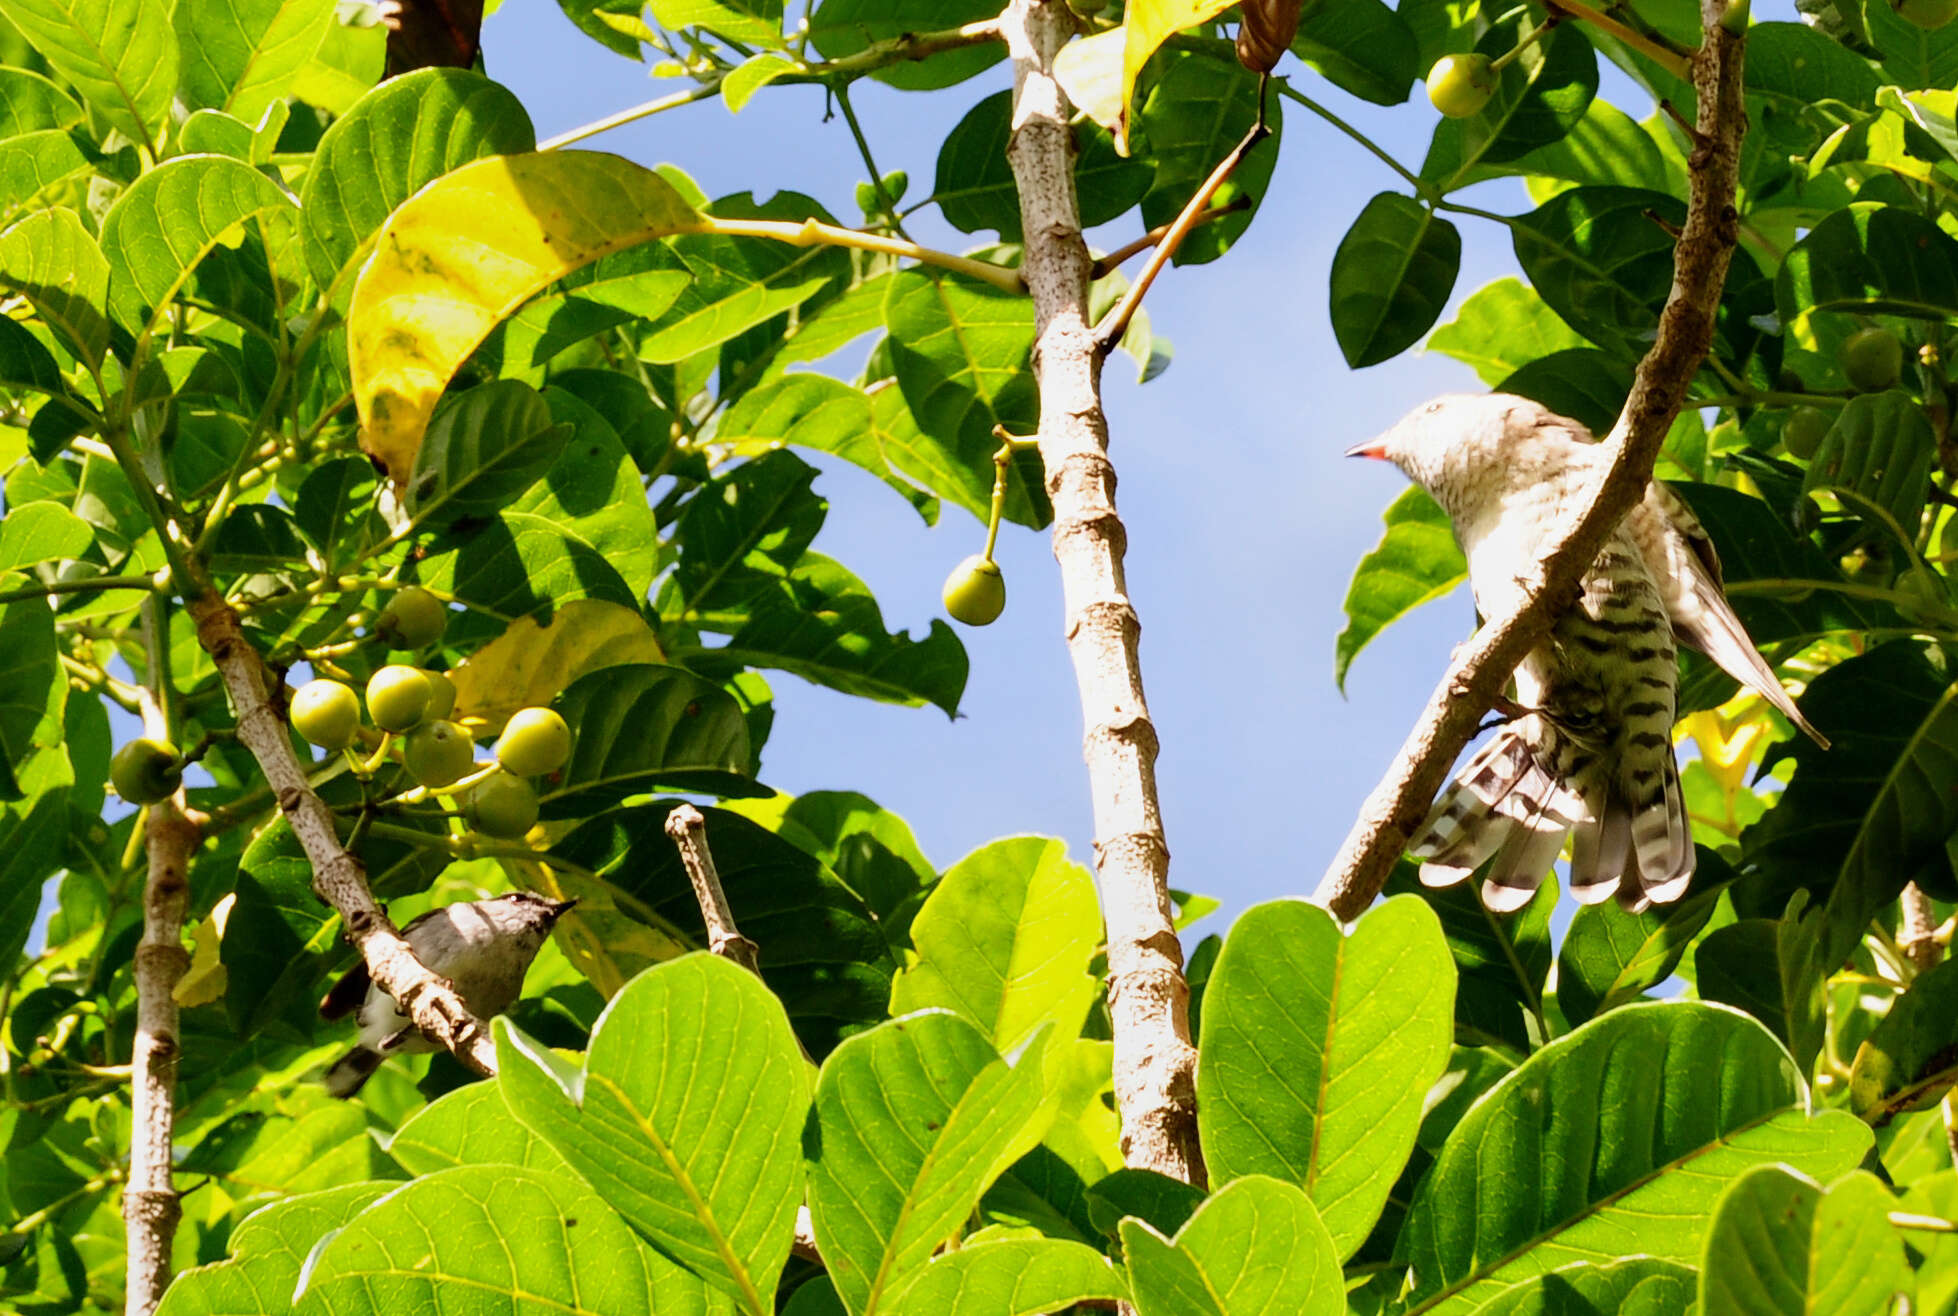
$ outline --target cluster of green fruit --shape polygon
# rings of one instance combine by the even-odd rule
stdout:
[[[457,696],[453,682],[442,673],[404,665],[389,665],[374,672],[365,689],[368,717],[380,731],[402,737],[402,762],[411,777],[432,792],[449,788],[476,772],[474,740],[465,726],[449,719]],[[562,716],[547,708],[527,707],[510,718],[495,746],[495,768],[474,777],[463,804],[470,826],[487,835],[504,838],[523,836],[537,820],[538,798],[528,779],[557,771],[568,759],[572,738]],[[331,752],[352,746],[360,724],[360,700],[351,687],[331,678],[318,678],[300,688],[291,700],[291,726],[309,742]]]
[[[1838,362],[1850,387],[1859,392],[1880,392],[1895,386],[1901,381],[1906,349],[1901,339],[1886,327],[1867,327],[1846,337],[1838,352]],[[1790,456],[1803,461],[1814,459],[1833,423],[1829,413],[1813,406],[1797,406],[1791,410],[1783,425],[1782,444]]]

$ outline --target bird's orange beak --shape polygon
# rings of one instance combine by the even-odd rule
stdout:
[[[1384,437],[1377,437],[1349,448],[1344,455],[1348,457],[1363,457],[1378,460],[1387,460]]]

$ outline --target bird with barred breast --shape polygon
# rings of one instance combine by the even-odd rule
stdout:
[[[1677,693],[1676,642],[1699,650],[1826,748],[1760,655],[1726,598],[1718,558],[1704,529],[1682,499],[1656,480],[1607,540],[1582,580],[1577,602],[1555,619],[1549,636],[1522,661],[1514,676],[1516,714],[1470,757],[1431,808],[1409,845],[1427,886],[1451,885],[1483,867],[1482,900],[1493,912],[1512,912],[1530,901],[1573,831],[1569,887],[1582,904],[1614,895],[1629,910],[1677,900],[1690,884],[1696,859],[1671,740]],[[1505,614],[1518,605],[1564,513],[1602,476],[1613,454],[1582,425],[1522,396],[1448,395],[1418,407],[1381,436],[1348,452],[1391,462],[1432,495],[1449,517],[1467,560],[1471,588],[1481,616]]]

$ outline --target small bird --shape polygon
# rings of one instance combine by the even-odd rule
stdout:
[[[428,911],[405,925],[404,936],[428,970],[450,979],[472,1013],[484,1020],[501,1013],[517,999],[529,967],[559,919],[578,901],[557,901],[522,891],[474,902],[453,903]],[[335,1021],[358,1009],[360,1041],[326,1070],[323,1081],[329,1092],[339,1098],[352,1098],[388,1057],[437,1049],[398,1008],[394,998],[373,982],[364,962],[349,969],[329,990],[318,1007],[322,1018]]]
[[[1677,692],[1675,641],[1697,648],[1826,748],[1754,646],[1726,598],[1714,546],[1689,507],[1657,480],[1614,532],[1581,582],[1581,596],[1515,671],[1515,714],[1463,767],[1432,807],[1409,845],[1429,886],[1455,884],[1492,859],[1480,889],[1486,906],[1500,913],[1527,905],[1574,828],[1570,888],[1579,903],[1594,903],[1614,894],[1631,911],[1678,899],[1690,884],[1696,858],[1671,743]],[[1417,408],[1383,435],[1347,453],[1390,461],[1430,493],[1447,513],[1466,556],[1477,609],[1486,618],[1516,605],[1565,507],[1600,478],[1612,455],[1580,424],[1520,395],[1447,395]]]

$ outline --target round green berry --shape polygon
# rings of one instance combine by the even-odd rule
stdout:
[[[556,772],[568,759],[571,746],[571,734],[563,718],[553,710],[539,707],[521,709],[507,723],[496,745],[495,752],[498,762],[506,772],[518,777],[538,776]]]
[[[1785,421],[1782,434],[1783,446],[1790,456],[1803,461],[1811,460],[1819,450],[1832,425],[1830,414],[1814,407],[1802,406],[1793,409]]]
[[[524,836],[536,822],[540,810],[537,794],[528,781],[500,770],[486,777],[472,789],[465,810],[466,821],[476,831],[495,838],[512,839]]]
[[[1471,118],[1485,107],[1494,94],[1498,77],[1490,57],[1480,53],[1443,55],[1435,64],[1427,77],[1428,94],[1436,109],[1449,118]]]
[[[420,669],[403,665],[391,665],[379,669],[369,680],[366,693],[369,714],[375,725],[387,732],[408,732],[424,720],[433,695],[430,683]]]
[[[397,648],[412,650],[432,645],[440,639],[446,627],[448,614],[442,602],[426,589],[412,586],[400,590],[394,595],[376,623],[377,632]]]
[[[407,736],[403,756],[405,766],[418,782],[432,789],[438,789],[449,785],[468,773],[474,765],[474,746],[469,734],[458,724],[443,720],[432,720],[419,725]]]
[[[1839,360],[1846,379],[1853,388],[1862,392],[1882,391],[1896,385],[1901,377],[1903,362],[1903,344],[1896,334],[1881,326],[1859,330],[1845,339],[1839,351]]]
[[[423,715],[426,720],[447,719],[453,710],[457,697],[457,691],[453,682],[446,673],[424,669],[420,669],[430,688],[430,699]]]
[[[117,794],[126,801],[139,806],[157,803],[173,794],[181,784],[182,777],[179,751],[170,743],[149,738],[138,738],[124,744],[113,756],[110,767],[110,780]]]
[[[942,600],[948,615],[969,626],[986,626],[1001,616],[1006,600],[1006,589],[999,566],[982,555],[974,555],[962,560],[948,577],[942,589]]]
[[[1891,0],[1892,6],[1899,16],[1920,29],[1934,30],[1945,26],[1954,16],[1958,16],[1958,0]]]
[[[336,680],[316,679],[303,686],[293,695],[290,706],[290,720],[293,727],[307,741],[329,751],[343,749],[352,743],[359,723],[360,706],[358,697],[352,688]]]

